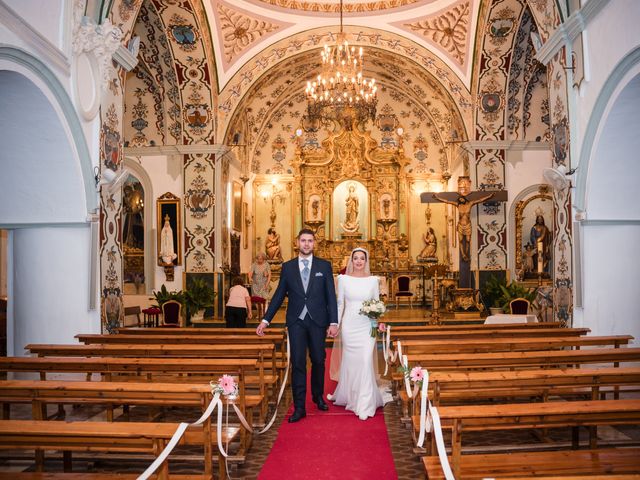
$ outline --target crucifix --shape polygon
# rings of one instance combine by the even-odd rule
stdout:
[[[458,222],[457,226],[458,240],[460,248],[459,263],[459,270],[460,274],[459,283],[459,288],[471,288],[470,265],[470,254],[472,229],[471,218],[471,209],[474,205],[489,200],[498,202],[507,201],[507,191],[502,190],[498,191],[471,191],[471,182],[469,176],[460,176],[458,179],[458,192],[449,192],[435,193],[427,192],[421,193],[421,203],[444,203],[456,206],[458,211]]]

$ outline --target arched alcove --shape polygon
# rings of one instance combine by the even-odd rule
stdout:
[[[640,326],[636,320],[640,314],[640,307],[632,300],[637,294],[640,281],[640,257],[637,253],[637,246],[640,242],[640,210],[637,206],[636,192],[640,171],[637,154],[640,149],[640,139],[637,134],[640,129],[640,70],[640,50],[636,50],[618,65],[603,88],[586,131],[579,171],[577,194],[577,208],[586,210],[586,219],[578,224],[582,251],[577,253],[581,256],[582,272],[581,282],[576,288],[581,288],[582,310],[582,322],[596,334],[628,333],[637,338],[640,334]]]
[[[0,70],[0,89],[3,93],[0,97],[0,142],[3,146],[3,152],[0,158],[0,224],[51,224],[85,222],[87,214],[82,176],[74,149],[68,139],[65,128],[47,97],[33,82],[23,75],[14,71]]]

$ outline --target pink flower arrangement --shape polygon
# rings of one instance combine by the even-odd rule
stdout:
[[[219,378],[217,386],[220,389],[222,394],[227,395],[231,395],[237,393],[237,385],[233,377],[226,374]]]
[[[386,325],[383,323],[379,323],[378,326],[378,330],[380,333],[384,333],[386,330]]]
[[[412,369],[410,373],[410,377],[411,381],[415,382],[419,382],[423,380],[424,378],[424,373],[421,367],[417,366]]]

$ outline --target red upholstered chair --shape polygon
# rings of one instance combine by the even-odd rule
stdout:
[[[408,300],[411,309],[412,307],[412,301],[414,294],[410,290],[410,285],[411,277],[405,275],[401,275],[396,278],[396,290],[394,294],[396,306],[396,310],[399,304],[402,299]]]
[[[251,296],[252,307],[253,306],[255,306],[257,315],[258,321],[260,321],[264,315],[266,304],[266,299],[262,297],[258,296]]]
[[[526,299],[522,298],[516,298],[511,301],[509,305],[510,305],[510,313],[516,315],[525,315],[529,313],[530,302]]]
[[[163,327],[181,327],[181,310],[182,306],[181,303],[175,300],[169,300],[162,305],[163,319]]]
[[[143,321],[145,327],[149,327],[158,326],[158,322],[159,316],[162,312],[161,308],[155,307],[148,307],[150,308],[143,309],[142,312],[144,316],[144,323]]]

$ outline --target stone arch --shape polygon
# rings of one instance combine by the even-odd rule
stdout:
[[[155,289],[155,267],[156,263],[154,250],[155,226],[155,196],[153,190],[153,183],[147,171],[133,158],[125,156],[123,164],[123,168],[128,171],[140,181],[144,189],[144,201],[146,206],[148,206],[148,210],[144,220],[145,236],[145,246],[144,244],[145,256],[144,266],[145,276],[146,294],[151,294],[153,289]]]
[[[49,110],[49,120],[58,124],[62,137],[67,140],[70,155],[74,158],[74,165],[70,165],[78,174],[78,179],[84,194],[84,203],[86,210],[82,220],[86,219],[86,214],[94,211],[98,206],[92,161],[85,139],[81,124],[72,102],[63,86],[55,75],[44,63],[23,50],[14,47],[0,46],[0,70],[6,72],[15,72],[12,74],[28,78],[34,94],[40,96],[40,106]],[[16,112],[20,115],[29,113],[23,109],[18,108]],[[19,121],[14,117],[13,122]],[[74,221],[81,221],[80,217]],[[6,99],[10,95],[4,95]]]
[[[623,111],[619,100],[628,88],[636,88],[634,82],[638,83],[638,75],[640,71],[640,46],[627,54],[615,67],[604,84],[595,103],[583,136],[584,140],[580,150],[579,167],[576,176],[576,186],[574,198],[576,209],[585,211],[589,207],[588,202],[593,196],[593,184],[596,182],[600,184],[627,180],[631,183],[638,175],[628,175],[623,178],[619,176],[612,178],[613,172],[606,169],[599,169],[598,173],[606,176],[598,179],[594,171],[602,158],[601,146],[615,133],[607,129],[607,125],[614,125],[616,111],[626,119],[620,125],[627,134],[626,140],[617,145],[621,148],[629,147],[631,141],[637,139],[637,131],[633,126],[637,120],[637,109],[634,116],[629,116],[629,112]],[[613,158],[614,161],[620,160],[631,166],[638,150],[631,150],[633,155],[622,158]],[[609,200],[614,200],[614,196],[609,196]]]

